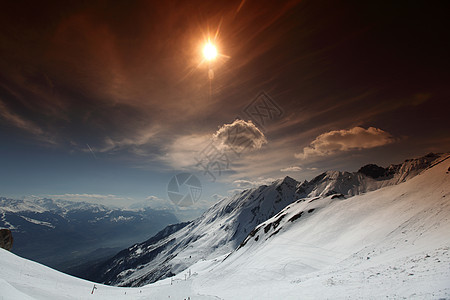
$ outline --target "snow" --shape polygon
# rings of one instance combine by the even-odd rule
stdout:
[[[96,284],[96,288],[92,294],[94,283],[67,275],[34,262],[19,257],[5,250],[0,248],[0,260],[1,264],[0,273],[0,299],[5,300],[30,299],[41,299],[45,300],[60,299],[143,299],[186,299],[189,297],[192,299],[219,299],[214,296],[201,295],[192,290],[192,280],[188,280],[174,279],[172,286],[169,281],[152,286],[148,286],[140,288],[121,288]]]
[[[85,202],[76,202],[61,200],[54,200],[45,198],[29,199],[24,200],[10,199],[4,197],[0,197],[0,212],[7,212],[14,213],[27,212],[42,213],[47,211],[51,211],[56,212],[63,214],[75,210],[87,210],[106,211],[110,210],[106,206],[98,204],[94,204]]]
[[[206,281],[196,281],[196,289],[206,293],[214,292],[223,299],[238,298],[252,288],[260,299],[296,299],[356,298],[377,299],[382,297],[397,298],[437,298],[450,296],[450,202],[450,174],[445,174],[450,160],[445,161],[404,183],[342,200],[329,197],[311,202],[306,201],[290,205],[278,215],[287,214],[278,226],[281,230],[270,238],[272,231],[264,233],[263,226],[276,220],[276,216],[260,225],[260,238],[255,242],[256,235],[245,245],[233,253],[209,274]],[[287,220],[300,211],[304,211],[303,215],[293,223]],[[306,213],[310,208],[316,208],[311,214]]]
[[[112,218],[109,220],[112,222],[121,222],[133,220],[136,217],[132,216],[128,217],[123,216],[120,216]]]
[[[0,249],[0,294],[3,299],[170,299],[230,299],[378,299],[382,298],[399,299],[442,299],[450,297],[450,175],[447,171],[450,161],[447,156],[439,163],[402,183],[351,197],[338,197],[308,198],[290,204],[274,216],[258,225],[259,230],[235,251],[200,260],[175,276],[143,287],[133,288],[121,288],[97,284],[97,289],[91,294],[94,283],[69,276]],[[186,256],[178,258],[184,261]]]
[[[6,220],[6,216],[5,212],[2,212],[2,215],[1,220],[4,225],[4,227],[11,230],[16,229],[18,228],[16,227],[10,223]]]
[[[39,225],[46,226],[51,228],[55,228],[55,226],[48,222],[38,220],[23,216],[19,216],[21,217],[27,221],[34,224]]]

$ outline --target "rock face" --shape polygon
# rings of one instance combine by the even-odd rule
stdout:
[[[381,177],[385,176],[386,172],[386,169],[382,167],[378,166],[374,164],[368,164],[359,169],[358,172],[363,174],[367,176],[375,179]]]
[[[5,249],[9,251],[12,247],[13,243],[13,237],[11,231],[8,229],[0,229],[0,247]]]

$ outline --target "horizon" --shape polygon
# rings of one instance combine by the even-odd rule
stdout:
[[[306,182],[314,181],[314,179],[328,172],[353,173],[358,173],[363,167],[373,165],[378,166],[375,164],[370,163],[360,167],[356,171],[336,170],[327,170],[316,175],[309,179],[300,180],[288,175],[273,180],[264,184],[252,186],[234,191],[234,192],[222,197],[213,197],[213,201],[208,202],[206,207],[204,202],[201,206],[197,204],[186,208],[181,212],[179,207],[174,203],[168,200],[163,203],[155,203],[150,201],[136,199],[132,202],[127,203],[127,205],[121,201],[116,203],[111,202],[112,198],[105,201],[101,198],[110,196],[114,197],[114,195],[95,195],[95,198],[90,195],[70,195],[72,199],[61,199],[57,197],[42,197],[33,195],[20,197],[16,198],[0,195],[0,197],[9,200],[18,200],[25,201],[46,200],[68,202],[72,202],[88,204],[100,205],[110,209],[117,209],[135,211],[143,210],[147,208],[155,210],[159,210],[172,212],[181,221],[188,221],[196,218],[202,214],[205,211],[212,207],[217,203],[241,193],[252,189],[256,189],[262,186],[269,186],[274,184],[279,181],[283,181],[287,178],[293,179],[300,184]],[[426,157],[432,155],[437,155],[442,156],[450,153],[450,151],[439,153],[433,153],[431,152],[418,157],[404,159],[403,162],[394,163],[384,166],[379,166],[386,169],[394,165],[400,165],[409,161]]]

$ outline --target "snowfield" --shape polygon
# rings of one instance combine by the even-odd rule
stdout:
[[[97,284],[92,295],[94,283],[69,276],[0,249],[0,299],[188,299],[282,299],[450,299],[450,165],[449,156],[443,156],[433,165],[416,176],[401,183],[351,197],[342,197],[338,195],[301,199],[287,206],[271,218],[259,224],[235,250],[217,257],[201,260],[175,276],[142,287],[132,288],[114,287]]]

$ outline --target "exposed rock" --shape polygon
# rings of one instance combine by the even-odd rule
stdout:
[[[342,194],[335,194],[330,198],[333,199],[337,199],[335,198],[342,199],[344,198],[345,200],[345,196]]]
[[[385,168],[378,166],[374,164],[368,164],[359,169],[358,172],[363,174],[367,176],[375,179],[381,177],[385,176],[386,172]]]
[[[8,229],[0,229],[0,247],[5,249],[9,251],[12,247],[13,243],[13,239],[12,232]]]

